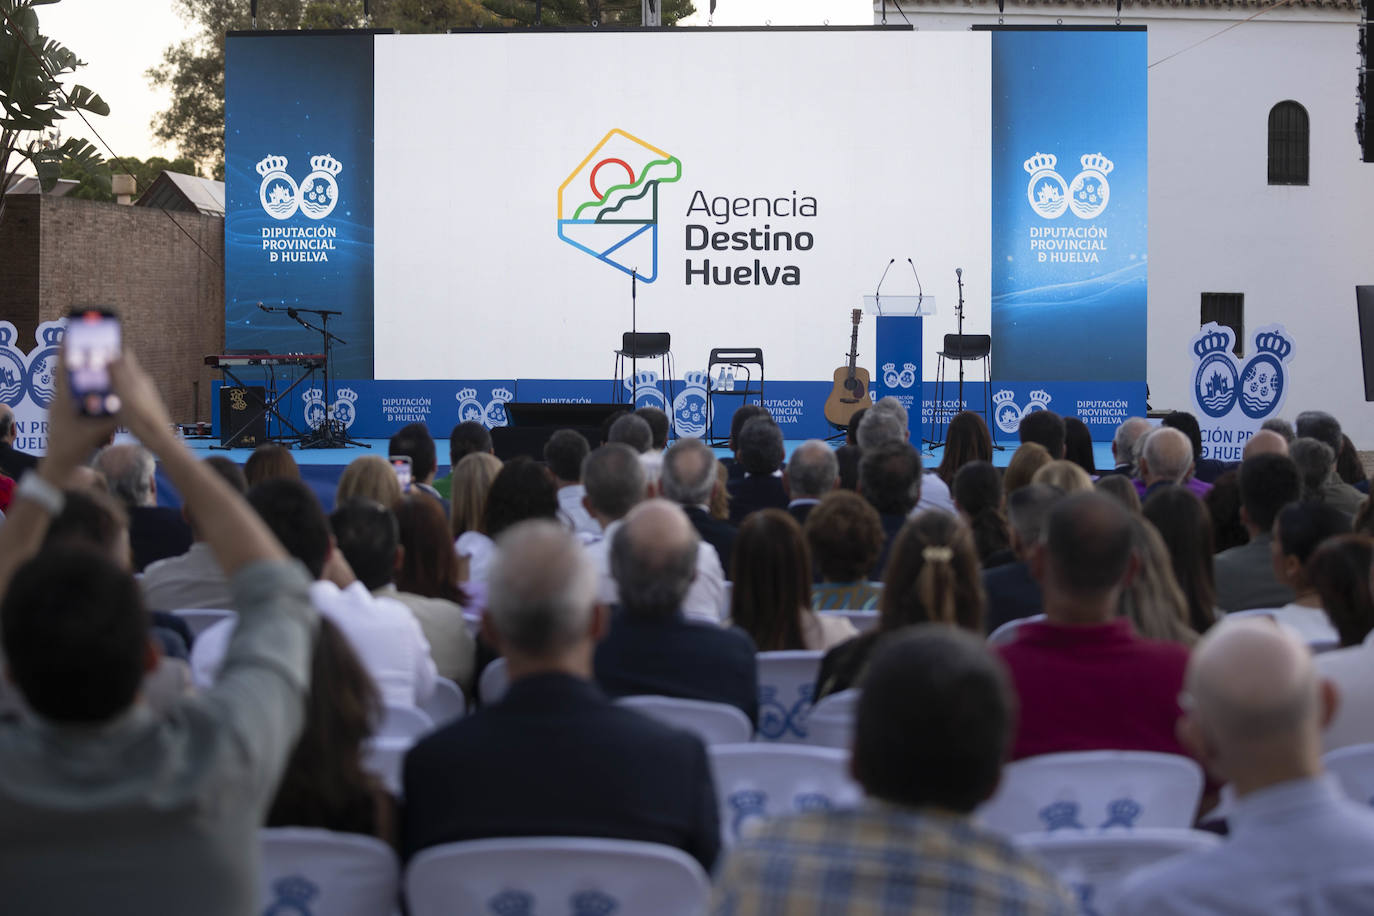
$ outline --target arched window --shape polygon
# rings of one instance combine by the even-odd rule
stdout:
[[[1273,105],[1268,118],[1268,185],[1307,185],[1309,181],[1309,118],[1306,109],[1296,101],[1286,100]]]

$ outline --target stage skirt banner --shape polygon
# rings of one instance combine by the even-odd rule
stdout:
[[[992,201],[991,314],[993,379],[1011,395],[993,408],[1004,433],[1011,417],[1045,406],[1065,416],[1080,415],[1100,440],[1111,434],[1104,424],[1124,414],[1145,415],[1147,291],[1147,35],[1143,29],[1062,30],[1006,28],[992,31]]]

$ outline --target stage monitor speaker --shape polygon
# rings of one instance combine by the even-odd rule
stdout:
[[[226,385],[220,388],[220,421],[221,445],[232,448],[255,448],[266,441],[266,394],[264,386],[232,386]]]
[[[1356,286],[1357,308],[1364,382],[1364,396],[1366,401],[1374,401],[1374,285]]]
[[[511,426],[493,428],[491,432],[494,452],[503,461],[519,456],[526,456],[542,462],[544,445],[558,429],[572,429],[582,434],[593,449],[599,446],[602,424],[607,417],[629,409],[628,405],[612,403],[565,403],[511,402],[505,407]]]

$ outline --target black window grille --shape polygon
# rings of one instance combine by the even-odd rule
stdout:
[[[1231,328],[1234,335],[1233,352],[1238,357],[1244,357],[1244,293],[1202,292],[1201,297],[1200,326],[1212,322]]]
[[[1268,117],[1268,185],[1309,185],[1309,118],[1306,109],[1296,101],[1284,100],[1273,106]]]

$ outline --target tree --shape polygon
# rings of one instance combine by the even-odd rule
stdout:
[[[224,33],[251,28],[249,5],[241,0],[175,0],[180,13],[198,27],[197,35],[165,50],[162,63],[146,72],[154,86],[170,90],[171,106],[154,117],[153,126],[157,138],[175,144],[182,155],[193,159],[216,178],[223,179],[224,79]],[[341,29],[365,27],[396,30],[405,33],[432,33],[454,28],[505,27],[534,24],[536,0],[370,0],[370,20],[363,12],[362,0],[264,0],[259,4],[258,29]],[[550,26],[601,24],[611,26],[632,26],[641,24],[640,0],[541,0],[542,24]],[[692,0],[661,0],[663,24],[670,26],[694,11]]]
[[[92,167],[102,160],[94,145],[84,139],[72,138],[62,141],[54,129],[58,121],[65,119],[68,112],[85,111],[101,116],[109,114],[109,106],[91,89],[77,84],[65,93],[57,78],[86,65],[72,51],[40,33],[35,5],[54,3],[59,0],[0,0],[0,133],[0,219],[4,219],[4,192],[25,162],[33,168],[44,191],[52,188],[60,175],[62,164],[69,161]]]
[[[134,157],[122,157],[116,160],[109,160],[90,167],[75,161],[67,161],[62,164],[61,178],[79,181],[79,185],[68,196],[83,199],[112,202],[114,198],[112,191],[112,174],[125,173],[135,176],[136,195],[145,191],[163,170],[192,175],[198,175],[197,166],[191,159],[183,157],[168,161],[165,157],[155,156],[143,162]]]

